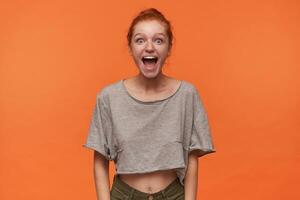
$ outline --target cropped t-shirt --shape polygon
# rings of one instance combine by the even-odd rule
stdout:
[[[95,150],[100,153],[108,160],[113,160],[115,164],[116,174],[128,174],[153,172],[158,170],[175,169],[178,178],[183,186],[187,168],[189,152],[196,150],[198,157],[211,153],[216,152],[213,143],[208,118],[198,91],[194,85],[188,81],[182,80],[177,90],[171,95],[165,99],[150,101],[142,101],[135,98],[129,93],[124,85],[123,79],[109,84],[98,91],[86,143],[81,146]]]

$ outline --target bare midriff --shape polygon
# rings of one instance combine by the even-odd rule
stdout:
[[[161,170],[153,172],[148,173],[130,174],[119,174],[120,179],[127,184],[137,190],[147,193],[154,193],[164,189],[173,181],[177,178],[177,175],[175,170],[173,169],[169,169],[171,170]]]

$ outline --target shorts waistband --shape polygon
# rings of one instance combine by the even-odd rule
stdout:
[[[119,174],[115,174],[113,180],[113,186],[117,187],[119,191],[120,191],[123,193],[128,194],[132,197],[138,197],[142,199],[148,198],[149,196],[153,196],[155,199],[162,196],[165,197],[171,195],[181,189],[182,189],[182,187],[180,181],[178,177],[174,180],[167,186],[163,189],[157,192],[153,193],[146,193],[138,190],[132,187],[125,182],[121,180]]]

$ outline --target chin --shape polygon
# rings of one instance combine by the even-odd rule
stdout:
[[[145,71],[142,69],[144,68],[140,69],[142,74],[146,77],[149,78],[153,78],[157,77],[160,72],[160,68],[156,69],[158,70],[152,71]]]
[[[146,72],[142,70],[141,69],[142,74],[147,78],[153,78],[157,77],[160,72],[159,71],[159,70],[151,72]]]

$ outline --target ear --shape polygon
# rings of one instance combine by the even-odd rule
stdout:
[[[132,57],[132,50],[129,46],[128,48],[128,52]]]
[[[170,48],[167,54],[167,56],[168,58],[171,54],[171,50]]]
[[[170,55],[172,50],[172,46],[169,46],[168,51],[168,55],[167,53],[168,57]]]

